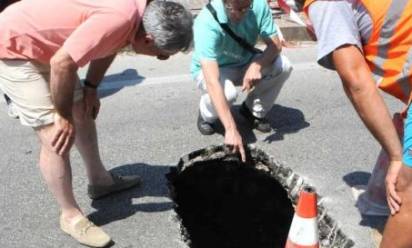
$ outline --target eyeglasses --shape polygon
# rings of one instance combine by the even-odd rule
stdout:
[[[242,8],[236,8],[232,6],[234,5],[229,4],[225,4],[225,8],[230,12],[235,13],[245,14],[246,13],[251,9],[253,9],[253,1],[251,1],[250,5]]]

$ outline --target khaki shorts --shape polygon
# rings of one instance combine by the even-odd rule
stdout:
[[[28,126],[36,128],[53,123],[56,111],[51,99],[50,84],[49,85],[50,73],[50,66],[26,60],[0,60],[0,89],[9,96],[13,103],[22,125]],[[74,101],[75,102],[83,98],[83,91],[79,79],[77,79],[75,84]]]

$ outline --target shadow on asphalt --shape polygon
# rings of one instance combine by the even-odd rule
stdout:
[[[370,177],[371,177],[371,173],[369,172],[359,171],[355,171],[349,173],[344,176],[343,177],[344,182],[350,187],[352,187],[358,185],[367,185]]]
[[[247,121],[243,118],[239,112],[240,105],[235,105],[237,106],[232,106],[232,110],[238,130],[240,134],[243,138],[246,143],[253,143],[257,141],[256,135],[254,133]],[[221,123],[219,119],[215,125],[216,134],[217,133],[223,136],[225,135],[225,131],[222,123]]]
[[[375,216],[361,215],[361,220],[359,224],[363,226],[371,228],[376,232],[381,235],[382,235],[387,218],[386,216]],[[358,171],[354,171],[343,176],[343,179],[347,185],[351,188],[358,185],[367,185],[369,180],[371,176],[371,172]]]
[[[305,119],[303,112],[298,109],[283,106],[275,104],[270,111],[267,116],[271,125],[273,130],[274,130],[272,134],[268,135],[264,140],[265,142],[270,143],[275,141],[279,141],[284,139],[285,134],[289,134],[296,133],[302,129],[309,127],[311,125]]]
[[[144,77],[139,75],[138,74],[137,70],[133,69],[127,69],[122,72],[105,76],[102,81],[106,87],[110,87],[108,88],[110,89],[103,89],[99,90],[99,97],[102,98],[107,97],[116,93],[125,87],[129,86],[133,86],[141,83],[144,79]],[[121,85],[119,84],[122,83]]]
[[[300,110],[275,104],[272,108],[267,115],[267,117],[273,130],[264,140],[265,142],[270,143],[277,141],[283,140],[286,134],[296,133],[302,129],[309,127],[311,125],[305,119],[304,114]],[[254,133],[251,126],[243,116],[239,113],[240,105],[232,106],[235,113],[234,119],[235,118],[238,124],[238,128],[240,133],[247,143],[253,143],[257,141],[256,135]],[[224,137],[224,129],[221,123],[218,122],[216,131]]]
[[[168,190],[165,176],[170,170],[171,166],[157,165],[150,165],[142,163],[136,163],[119,166],[111,170],[114,174],[121,175],[138,175],[142,177],[143,181],[142,185],[116,194],[113,194],[105,198],[97,200],[93,200],[91,205],[97,210],[87,216],[97,225],[104,225],[115,221],[124,219],[133,215],[138,212],[158,212],[167,211],[173,208],[173,203],[168,199],[162,202],[157,201],[153,202],[137,203],[133,203],[134,199],[145,197],[168,197]]]

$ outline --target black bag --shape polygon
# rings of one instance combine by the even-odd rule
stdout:
[[[220,23],[217,17],[217,14],[215,10],[211,4],[209,2],[206,6],[214,18],[225,32],[231,36],[231,38],[237,42],[240,46],[254,54],[264,53],[263,52],[263,51],[255,47],[250,44],[244,39],[235,34],[226,23]]]

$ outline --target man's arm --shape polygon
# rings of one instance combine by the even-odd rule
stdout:
[[[55,152],[60,155],[66,154],[70,149],[73,143],[75,135],[75,130],[73,122],[72,112],[74,88],[77,77],[77,71],[78,67],[72,59],[64,50],[60,49],[56,53],[51,59],[50,64],[51,65],[50,82],[51,94],[52,100],[57,112],[54,122],[55,134],[51,144]]]
[[[395,189],[395,185],[399,170],[402,165],[402,147],[388,110],[380,94],[373,78],[370,70],[362,54],[356,46],[352,45],[345,45],[338,48],[333,52],[332,57],[335,66],[339,75],[342,80],[345,91],[355,108],[360,117],[368,129],[379,142],[388,154],[391,163],[386,180],[388,195],[388,202],[392,212],[393,213],[399,210],[400,199],[397,194]]]
[[[90,63],[86,77],[87,82],[84,89],[85,116],[85,118],[90,117],[90,116],[94,119],[96,119],[100,108],[100,101],[97,94],[97,87],[101,82],[107,70],[110,66],[116,56],[117,55],[113,55],[100,59],[94,60]]]
[[[262,55],[255,58],[250,65],[247,70],[243,79],[242,91],[250,91],[254,84],[259,81],[262,77],[261,70],[265,67],[271,65],[276,58],[280,53],[282,48],[281,43],[277,35],[269,38],[265,38],[264,40],[266,47]]]
[[[86,77],[86,80],[97,87],[99,85],[103,78],[108,68],[109,68],[116,56],[116,54],[115,54],[108,57],[91,61],[91,62],[88,69]]]
[[[208,93],[211,99],[219,118],[223,125],[225,129],[225,144],[232,145],[235,151],[239,151],[241,155],[242,160],[245,161],[245,153],[243,145],[242,138],[239,133],[228,103],[227,102],[224,92],[224,90],[219,81],[219,68],[217,62],[213,60],[202,60],[201,63],[202,70]]]
[[[270,66],[276,58],[281,52],[282,48],[281,42],[278,36],[276,35],[269,38],[264,38],[263,40],[266,46],[265,50],[263,52],[262,56],[259,57],[254,60],[254,63],[258,63],[261,67]]]
[[[342,80],[345,91],[352,102],[354,106],[365,125],[388,153],[390,160],[394,160],[401,161],[402,157],[402,148],[395,128],[392,121],[388,110],[381,95],[379,94],[378,89],[363,56],[357,47],[351,45],[340,47],[333,52],[333,60],[338,73]]]
[[[77,72],[78,68],[77,64],[73,61],[69,54],[64,51],[65,50],[59,49],[56,53],[51,59],[50,64],[51,66],[50,83],[52,100],[59,115],[66,119],[71,119],[72,117],[73,94],[74,92],[75,83],[77,79]]]

